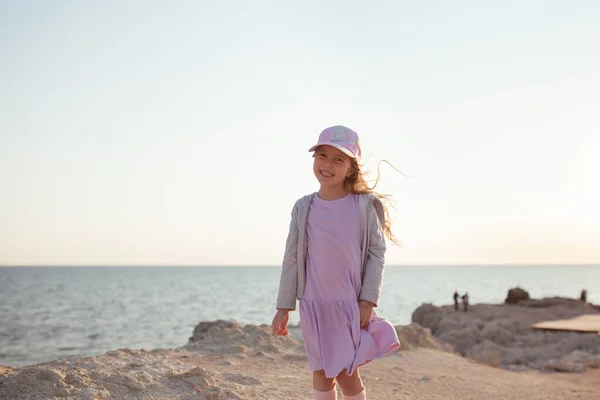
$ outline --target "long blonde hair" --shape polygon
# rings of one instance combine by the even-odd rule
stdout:
[[[385,236],[392,242],[397,245],[401,245],[394,236],[392,230],[388,206],[394,207],[392,200],[390,195],[382,194],[375,191],[374,190],[380,178],[380,166],[381,162],[385,162],[394,168],[388,161],[383,160],[378,163],[377,179],[371,188],[367,183],[360,166],[356,158],[350,158],[350,162],[351,174],[344,181],[344,188],[349,192],[357,194],[364,194],[371,193],[377,196],[382,202],[385,218],[385,220],[383,228]]]

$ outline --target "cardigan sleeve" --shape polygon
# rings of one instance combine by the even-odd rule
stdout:
[[[283,259],[277,301],[277,309],[289,309],[294,310],[296,307],[296,294],[298,275],[298,263],[297,259],[298,247],[298,223],[297,219],[298,211],[298,203],[296,203],[292,211],[291,220],[285,247],[285,251]]]
[[[373,303],[376,307],[379,302],[381,291],[385,259],[386,245],[383,229],[384,220],[383,212],[378,212],[377,206],[382,207],[381,203],[379,199],[375,199],[368,208],[369,236],[368,252],[362,286],[359,298],[361,300],[366,300]]]

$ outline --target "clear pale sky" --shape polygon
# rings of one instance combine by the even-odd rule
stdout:
[[[292,206],[299,196],[318,190],[309,150],[323,128],[341,123],[360,133],[367,167],[372,173],[378,160],[387,159],[408,178],[383,165],[379,191],[394,195],[397,211],[393,212],[396,233],[404,247],[389,246],[388,264],[571,263],[600,263],[600,3],[596,1],[388,1],[372,3],[353,1],[221,1],[0,1],[0,265],[280,265]]]

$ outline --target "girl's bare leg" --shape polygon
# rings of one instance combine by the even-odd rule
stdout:
[[[357,368],[352,375],[347,375],[344,369],[336,378],[337,382],[341,387],[344,399],[348,398],[353,399],[366,399],[365,392],[362,380],[359,373]]]
[[[335,383],[333,378],[327,378],[325,374],[324,370],[321,370],[313,372],[313,388],[314,396],[316,400],[337,400],[337,393],[335,389]]]

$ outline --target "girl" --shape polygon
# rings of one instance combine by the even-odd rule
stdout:
[[[366,399],[366,392],[358,371],[359,367],[400,347],[394,327],[386,320],[377,316],[373,309],[379,303],[386,246],[384,235],[394,241],[386,216],[387,210],[377,195],[366,184],[359,166],[360,148],[358,134],[345,126],[333,126],[322,131],[317,144],[309,149],[314,158],[313,171],[320,185],[319,191],[299,199],[293,209],[282,268],[276,314],[272,322],[273,334],[286,336],[290,310],[294,310],[298,298],[302,334],[313,378],[313,391],[316,400],[334,400],[338,397],[335,389],[336,381],[341,387],[344,399]]]

